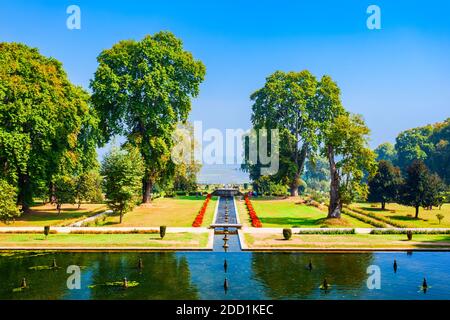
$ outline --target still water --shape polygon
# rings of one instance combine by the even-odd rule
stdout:
[[[0,299],[450,299],[450,253],[440,252],[338,254],[308,253],[185,252],[184,252],[163,252],[159,253],[30,253],[0,254]],[[69,265],[77,265],[81,267],[81,289],[69,290],[66,283],[69,276],[66,272]],[[366,282],[368,277],[367,268],[371,265],[378,265],[381,271],[381,289],[368,289]],[[126,288],[101,285],[110,282],[121,281],[125,277],[130,281],[138,281],[138,286]],[[13,292],[14,288],[20,287],[21,281],[25,276],[28,288],[18,292]],[[319,289],[324,277],[332,287],[326,292]],[[425,276],[430,287],[426,293],[421,292],[420,287]],[[32,268],[52,265],[54,258],[58,264],[58,269]],[[398,270],[394,274],[393,265],[394,258],[398,262]],[[229,284],[228,290],[223,289],[225,277]],[[311,260],[313,267],[311,271],[306,267]],[[139,268],[139,259],[142,259],[143,269]],[[228,266],[225,273],[224,266],[225,258]]]

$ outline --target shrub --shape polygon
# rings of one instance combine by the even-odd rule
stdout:
[[[379,221],[377,221],[363,214],[356,213],[352,212],[356,210],[342,210],[343,213],[358,220],[363,222],[374,226],[378,228],[385,228],[387,227],[386,223]]]
[[[429,235],[436,234],[450,234],[450,229],[418,229],[414,230],[404,229],[385,229],[381,230],[379,229],[375,229],[371,231],[371,234],[375,235],[390,234],[408,234],[406,233],[410,232],[413,234],[431,234]]]
[[[442,220],[443,220],[444,216],[444,215],[440,213],[439,213],[437,214],[436,215],[436,216],[439,222],[440,225]]]
[[[297,233],[298,234],[312,234],[310,235],[318,234],[316,235],[325,234],[332,235],[351,234],[355,234],[355,229],[349,229],[345,228],[333,229],[325,228],[321,230],[302,230]]]
[[[363,210],[358,208],[352,207],[350,210],[360,214],[363,215],[370,217],[374,219],[379,220],[393,226],[401,228],[407,228],[409,227],[405,224],[395,221],[380,214],[377,214],[373,212],[367,212]]]
[[[290,240],[292,236],[292,230],[290,229],[283,229],[283,236],[285,240]]]
[[[44,234],[46,238],[49,234],[50,232],[50,226],[44,226]]]
[[[407,238],[410,242],[412,240],[413,234],[411,230],[408,230],[406,234],[407,236]]]
[[[159,233],[157,229],[149,230],[140,230],[136,229],[127,231],[118,229],[119,230],[94,230],[84,229],[80,229],[78,230],[73,230],[69,232],[72,234],[155,234]]]
[[[166,226],[160,226],[160,235],[161,239],[163,239],[166,233]]]

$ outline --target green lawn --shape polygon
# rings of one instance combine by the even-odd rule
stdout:
[[[43,247],[47,248],[58,247],[84,247],[88,248],[93,247],[117,247],[121,248],[132,247],[192,247],[199,248],[206,247],[208,239],[208,233],[169,233],[161,240],[158,234],[50,234],[46,240],[44,234],[0,234],[0,247],[7,247],[12,249],[19,247]]]
[[[281,234],[247,234],[245,236],[245,241],[250,248],[281,248],[286,247],[331,249],[336,248],[403,248],[407,249],[422,248],[439,248],[443,249],[450,248],[450,235],[413,235],[412,241],[407,241],[406,235],[372,235],[366,234],[344,235],[293,235],[291,240],[286,241]]]
[[[325,226],[340,227],[348,227],[369,228],[374,227],[347,215],[342,215],[342,220],[336,225],[331,225],[324,223],[323,219],[327,216],[326,212],[314,207],[301,204],[296,204],[297,199],[260,199],[253,198],[252,203],[257,215],[261,221],[264,227],[281,228],[287,227],[316,228]],[[238,201],[237,204],[241,220],[245,225],[250,226],[249,216],[244,201]]]
[[[350,207],[355,207],[361,209],[366,212],[370,212],[382,215],[403,224],[408,227],[413,228],[450,228],[450,204],[444,204],[441,210],[434,208],[431,211],[420,208],[419,215],[419,219],[415,219],[415,208],[401,205],[394,203],[386,205],[386,210],[381,210],[381,205],[375,204],[376,205],[365,203],[357,203],[350,206]],[[445,215],[440,225],[436,215],[439,214]]]
[[[78,205],[64,204],[59,215],[55,205],[48,204],[44,205],[33,206],[29,212],[23,214],[14,221],[7,224],[0,222],[0,226],[15,227],[33,227],[54,226],[66,226],[75,222],[104,211],[108,209],[105,204],[82,204],[79,210]]]
[[[119,224],[119,216],[108,217],[102,225],[114,227],[158,227],[164,225],[170,227],[191,227],[194,220],[202,206],[206,198],[202,196],[198,197],[194,196],[183,196],[174,198],[160,198],[156,199],[149,205],[139,206],[132,211],[124,215],[122,224]],[[217,199],[215,196],[209,202],[204,218],[202,226],[209,226],[212,222]]]

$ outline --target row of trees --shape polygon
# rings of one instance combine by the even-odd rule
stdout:
[[[96,148],[110,142],[113,137],[119,135],[125,138],[125,152],[138,153],[143,162],[139,189],[132,189],[141,195],[142,202],[147,203],[151,201],[152,191],[157,184],[161,187],[193,188],[199,167],[177,167],[171,160],[172,135],[178,124],[186,122],[191,106],[191,99],[199,94],[199,86],[205,75],[205,66],[182,47],[182,42],[169,32],[161,32],[151,36],[147,36],[141,41],[121,41],[98,55],[99,66],[90,84],[92,95],[70,82],[60,62],[55,59],[42,56],[37,50],[20,43],[0,43],[0,207],[1,217],[8,219],[18,214],[16,204],[26,212],[36,196],[57,203],[59,208],[61,203],[98,199],[100,187],[99,165],[97,158]],[[109,184],[105,182],[106,195],[111,196]],[[107,163],[103,163],[102,173],[108,172]],[[134,180],[135,175],[128,178]]]
[[[422,160],[428,168],[433,172],[439,175],[442,180],[448,185],[450,185],[450,166],[444,164],[450,163],[450,118],[443,122],[416,128],[410,129],[400,133],[396,139],[395,146],[389,143],[385,143],[376,148],[377,160],[388,160],[405,172],[408,166],[415,160]]]
[[[274,176],[262,177],[261,172],[262,164],[258,160],[255,164],[250,161],[248,146],[249,140],[246,141],[246,151],[243,169],[249,172],[251,178],[257,185],[268,180],[274,183],[288,185],[292,196],[297,195],[306,161],[310,161],[313,165],[318,157],[325,157],[328,161],[330,193],[329,209],[328,218],[340,218],[343,204],[351,202],[355,197],[367,197],[368,188],[365,182],[366,177],[374,174],[376,170],[375,154],[368,146],[368,139],[369,131],[361,116],[352,114],[345,110],[341,102],[339,86],[328,76],[324,76],[319,80],[306,70],[300,72],[284,72],[278,71],[268,77],[264,86],[250,96],[253,101],[252,112],[252,121],[254,129],[279,129],[281,142],[279,153],[279,170]]]
[[[422,160],[415,160],[407,167],[404,178],[399,167],[395,167],[390,161],[384,160],[379,161],[377,172],[369,182],[369,195],[368,200],[372,202],[380,202],[383,210],[388,202],[397,202],[409,206],[415,207],[415,218],[418,218],[420,207],[431,208],[434,206],[441,206],[445,199],[444,194],[446,189],[446,185],[436,173],[431,173]]]

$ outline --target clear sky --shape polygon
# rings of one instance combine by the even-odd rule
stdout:
[[[207,75],[199,97],[193,101],[191,120],[202,120],[204,128],[249,128],[251,108],[249,95],[264,84],[265,77],[276,70],[286,71],[308,69],[318,77],[328,73],[339,83],[346,108],[353,112],[362,114],[372,131],[371,142],[372,147],[386,141],[393,142],[400,131],[413,127],[444,120],[450,116],[450,1],[379,0],[305,1],[268,0],[162,1],[90,1],[84,0],[12,1],[0,0],[0,41],[17,41],[39,48],[42,53],[62,61],[71,81],[87,88],[97,65],[95,56],[121,39],[138,39],[161,30],[170,30],[183,40],[185,47],[207,66]],[[66,25],[66,8],[73,3],[81,8],[81,30],[67,30]],[[370,30],[366,27],[367,7],[376,3],[381,9],[382,30]]]

